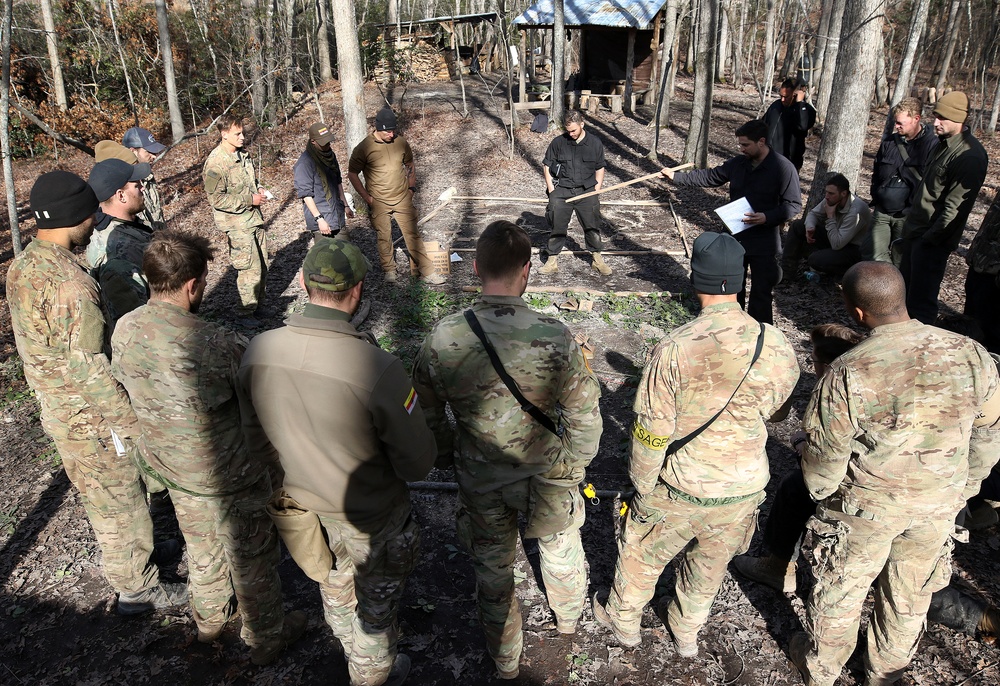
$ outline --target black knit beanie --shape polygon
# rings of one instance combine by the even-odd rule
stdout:
[[[48,229],[65,228],[77,226],[90,216],[94,215],[98,207],[97,197],[90,185],[77,175],[67,171],[57,170],[40,175],[31,189],[29,198],[31,210],[35,218],[37,229]]]

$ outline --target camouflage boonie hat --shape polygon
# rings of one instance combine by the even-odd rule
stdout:
[[[317,241],[307,254],[302,267],[304,279],[307,285],[329,291],[340,292],[348,290],[364,279],[369,267],[369,263],[358,247],[349,241],[333,238],[322,238]]]

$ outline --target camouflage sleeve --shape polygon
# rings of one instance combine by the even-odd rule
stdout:
[[[859,433],[856,410],[852,401],[847,370],[830,369],[815,387],[803,416],[803,428],[807,437],[802,454],[801,466],[805,483],[813,498],[818,501],[823,499],[835,492],[845,478],[852,453],[852,441]]]
[[[579,345],[570,336],[569,368],[564,381],[563,392],[559,401],[561,408],[561,423],[564,429],[559,460],[570,472],[577,473],[582,479],[584,471],[597,453],[603,427],[599,403],[601,393],[600,386],[589,366]]]
[[[454,465],[454,436],[453,429],[446,413],[446,398],[444,389],[434,365],[436,355],[432,343],[433,332],[425,340],[415,360],[412,376],[413,385],[428,426],[434,435],[437,446],[437,457],[434,466],[439,469],[446,469]]]
[[[228,173],[221,165],[207,163],[204,172],[204,186],[210,204],[216,210],[236,214],[244,212],[252,208],[252,192],[240,194],[228,191]]]
[[[984,360],[986,396],[971,430],[968,460],[969,466],[968,477],[962,500],[967,500],[979,493],[981,483],[1000,460],[1000,386],[1000,376],[998,372],[999,357],[991,356],[977,344],[976,349]]]
[[[638,493],[646,494],[652,491],[664,466],[665,452],[675,428],[676,412],[674,395],[675,383],[677,377],[673,343],[669,341],[654,348],[650,361],[645,368],[637,390],[634,406],[636,417],[632,430],[631,450],[629,466],[629,475]]]
[[[384,453],[389,460],[398,477],[407,481],[423,479],[434,465],[437,449],[433,433],[428,427],[415,390],[400,361],[396,359],[385,371],[372,391],[369,402],[369,410]]]
[[[86,294],[80,292],[77,284],[66,282],[60,286],[57,301],[61,303],[72,303],[72,307],[60,314],[68,318],[68,342],[65,372],[68,380],[90,406],[96,409],[122,439],[130,439],[139,435],[137,420],[125,391],[112,375],[109,360],[104,351],[105,337],[105,321],[99,306]]]

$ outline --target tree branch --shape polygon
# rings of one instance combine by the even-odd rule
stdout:
[[[20,114],[26,118],[48,135],[65,144],[76,148],[84,152],[93,157],[95,155],[94,149],[81,141],[61,133],[52,128],[48,125],[34,113],[17,103],[13,102],[9,105]]]

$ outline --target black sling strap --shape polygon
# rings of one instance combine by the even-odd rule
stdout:
[[[675,453],[704,431],[722,414],[746,379],[750,371],[762,352],[764,337],[764,325],[759,323],[760,331],[756,341],[756,347],[751,361],[743,377],[730,397],[722,408],[706,422],[693,432],[682,438],[671,442],[667,448],[665,455],[667,457]]]
[[[482,343],[497,374],[520,405],[522,410],[526,412],[550,432],[561,437],[563,433],[563,426],[557,426],[544,412],[524,397],[515,381],[505,370],[495,350],[488,340],[477,318],[472,310],[465,310],[464,315],[470,327]]]

